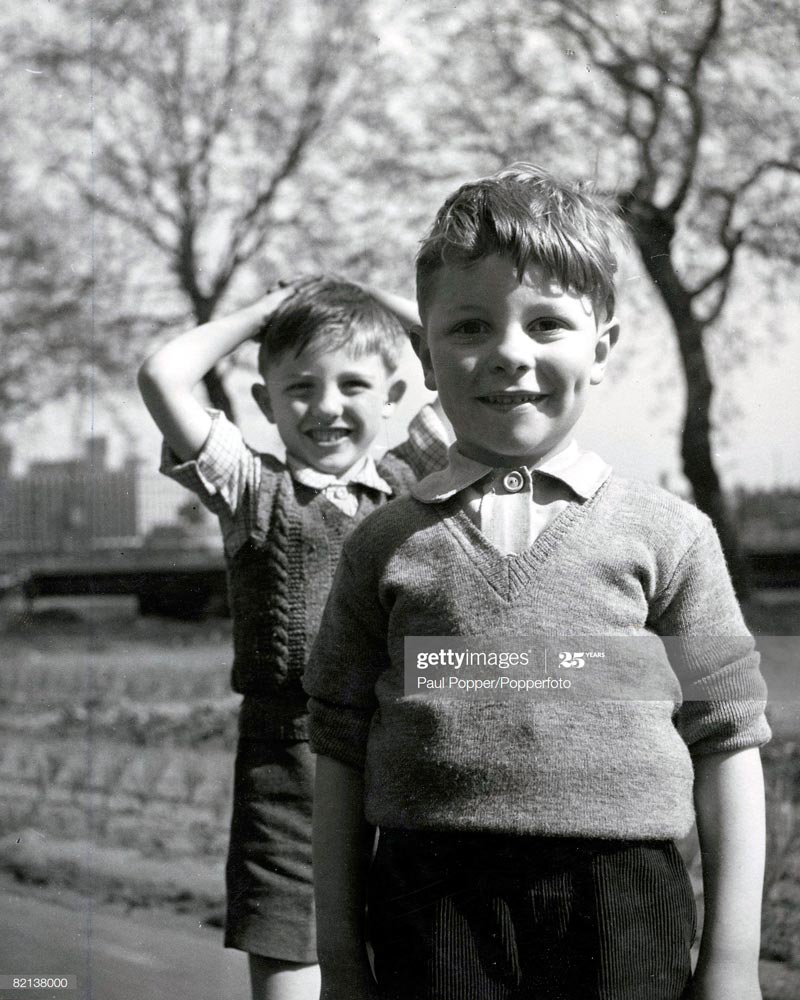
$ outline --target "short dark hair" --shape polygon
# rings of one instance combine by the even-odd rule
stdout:
[[[420,311],[424,317],[437,272],[444,266],[465,268],[492,254],[508,255],[513,259],[520,281],[529,265],[539,265],[565,289],[590,297],[597,308],[604,307],[609,318],[615,310],[614,275],[617,269],[614,241],[625,242],[625,228],[613,207],[586,184],[565,184],[537,165],[517,163],[490,176],[462,185],[442,206],[417,255],[417,297]]]
[[[258,335],[261,340],[258,357],[259,370],[263,376],[272,361],[289,351],[298,355],[314,341],[325,351],[346,348],[356,356],[379,354],[388,372],[393,372],[397,367],[407,335],[400,321],[363,288],[351,282],[333,277],[310,278],[299,284],[293,294],[282,302],[265,320]]]

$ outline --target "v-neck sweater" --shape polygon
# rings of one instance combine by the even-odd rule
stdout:
[[[753,643],[740,613],[716,534],[707,516],[661,489],[612,475],[591,498],[573,501],[523,553],[504,555],[484,537],[454,498],[432,505],[405,497],[370,515],[347,540],[303,682],[310,697],[312,749],[365,771],[365,814],[370,824],[402,828],[643,839],[682,837],[693,821],[691,756],[758,746],[770,737],[764,714],[765,689]],[[642,663],[637,643],[615,642],[611,669],[618,680],[634,670],[648,670],[646,699],[606,700],[600,691],[583,700],[544,697],[470,698],[404,692],[404,639],[411,636],[508,637],[673,637],[679,641],[680,665],[660,654]]]

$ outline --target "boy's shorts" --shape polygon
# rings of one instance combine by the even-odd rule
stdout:
[[[690,952],[696,925],[694,897],[682,859],[671,842],[442,834],[382,830],[369,882],[369,921],[380,995],[388,1000],[680,1000],[691,979]]]
[[[235,768],[233,817],[226,873],[227,899],[225,946],[269,958],[298,963],[317,963],[311,852],[311,830],[314,760],[307,741],[264,740],[242,732],[239,738]]]

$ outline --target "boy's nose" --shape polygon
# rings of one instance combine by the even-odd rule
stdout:
[[[535,346],[533,340],[521,326],[513,325],[506,328],[496,341],[494,355],[492,360],[494,368],[499,371],[512,372],[524,371],[532,368],[535,363]]]
[[[335,390],[326,390],[318,395],[313,402],[312,407],[314,415],[322,419],[334,417],[338,416],[341,412],[342,408],[340,394]]]

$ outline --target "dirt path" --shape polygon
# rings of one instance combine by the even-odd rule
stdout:
[[[164,911],[140,911],[129,915],[73,895],[64,895],[60,903],[53,902],[46,894],[5,888],[0,890],[0,975],[48,975],[77,977],[76,991],[37,991],[36,997],[68,997],[72,1000],[139,1000],[143,997],[168,997],[172,1000],[246,1000],[250,994],[244,955],[223,949],[220,931],[199,926],[187,917],[178,918]]]

